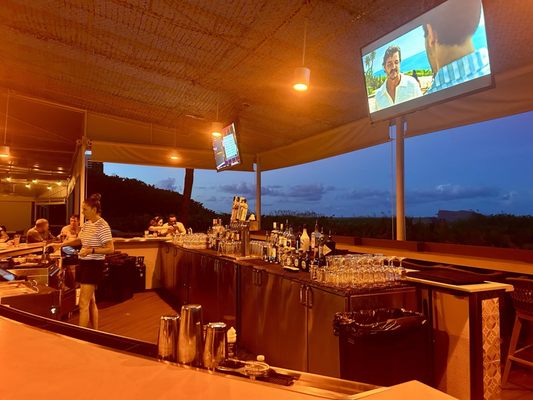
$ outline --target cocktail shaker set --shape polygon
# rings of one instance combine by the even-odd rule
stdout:
[[[216,322],[207,324],[205,331],[205,341],[204,338],[204,328],[202,318],[202,305],[189,304],[182,306],[180,315],[162,316],[160,322],[158,342],[158,357],[163,360],[182,363],[188,365],[199,367],[203,366],[209,369],[215,369],[219,363],[226,359],[227,349],[226,324],[222,322]]]

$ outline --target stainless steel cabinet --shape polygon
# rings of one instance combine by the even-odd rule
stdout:
[[[333,333],[333,318],[336,312],[348,310],[349,304],[348,297],[329,292],[325,290],[307,286],[305,290],[305,298],[307,313],[307,328],[308,366],[307,371],[312,373],[336,377],[340,377],[340,366],[338,338]]]
[[[256,354],[264,354],[269,363],[285,368],[326,374],[332,376],[340,376],[337,338],[333,335],[332,324],[334,312],[346,310],[348,301],[346,297],[340,296],[304,285],[296,281],[252,267],[240,267],[240,344],[249,351]]]
[[[188,283],[189,293],[189,303],[202,305],[204,323],[218,321],[218,317],[217,272],[214,258],[201,255],[195,254],[189,270],[189,279]]]

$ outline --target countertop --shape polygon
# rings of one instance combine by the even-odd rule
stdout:
[[[303,382],[287,388],[248,380],[162,362],[116,351],[93,344],[25,325],[0,316],[0,351],[2,355],[0,374],[9,378],[0,389],[2,400],[13,400],[35,398],[60,400],[81,399],[165,399],[181,398],[203,400],[210,399],[277,399],[298,400],[322,398],[337,399],[353,399],[367,396],[360,391],[374,387],[368,385],[302,373]],[[13,337],[18,344],[14,346]],[[318,387],[312,387],[314,381]]]

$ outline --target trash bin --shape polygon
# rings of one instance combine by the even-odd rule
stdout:
[[[121,254],[106,258],[106,267],[104,271],[104,276],[103,280],[97,289],[96,296],[97,303],[104,300],[116,302],[122,302],[133,297],[137,273],[136,262],[136,257],[130,256],[126,254]]]
[[[135,292],[141,292],[145,290],[146,288],[145,276],[146,274],[146,266],[144,262],[144,256],[139,256],[137,257],[136,258],[136,265],[135,288]]]
[[[423,315],[417,312],[400,309],[376,309],[337,313],[334,320],[334,332],[339,338],[341,378],[382,386],[389,386],[412,380],[418,380],[429,385],[433,385],[431,348],[428,323]]]

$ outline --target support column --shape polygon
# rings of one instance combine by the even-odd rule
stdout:
[[[403,117],[398,117],[395,122],[396,128],[396,240],[406,240],[405,215],[405,206],[404,199],[405,201],[404,184],[404,147],[405,125],[405,121]]]
[[[259,156],[256,159],[256,195],[255,210],[258,227],[258,230],[261,230],[261,172],[259,160]]]
[[[83,140],[81,146],[79,147],[78,166],[79,175],[78,176],[78,180],[76,183],[79,187],[79,208],[78,212],[80,216],[80,225],[84,225],[84,218],[82,214],[83,203],[86,198],[86,162],[85,158],[86,144],[85,140]]]

